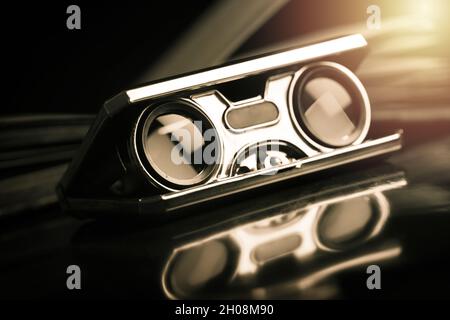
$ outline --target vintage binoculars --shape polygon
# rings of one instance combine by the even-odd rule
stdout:
[[[79,151],[58,187],[59,195],[64,208],[79,216],[150,214],[166,213],[231,196],[242,196],[245,191],[266,189],[277,183],[303,175],[391,152],[400,148],[401,133],[397,133],[381,138],[366,140],[369,131],[371,115],[369,98],[362,84],[351,70],[357,67],[365,54],[367,43],[362,35],[351,35],[340,38],[255,58],[144,85],[121,93],[105,103]]]

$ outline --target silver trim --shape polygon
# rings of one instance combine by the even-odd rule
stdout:
[[[248,144],[244,146],[236,152],[229,169],[229,177],[236,176],[232,173],[238,168],[236,168],[238,164],[237,161],[241,155],[247,151],[249,149],[256,146],[256,145],[263,146],[275,145],[284,147],[289,148],[294,148],[298,151],[303,152],[299,148],[285,141],[276,139],[273,139],[269,144],[269,141],[262,141],[251,144]],[[261,169],[257,171],[260,173]]]
[[[237,176],[222,179],[212,183],[194,187],[171,193],[165,194],[161,196],[163,200],[175,199],[186,195],[202,191],[222,185],[230,184],[239,181],[253,177],[267,175],[272,175],[275,180],[277,177],[276,173],[282,170],[292,169],[297,168],[298,170],[295,176],[299,176],[353,162],[379,155],[385,154],[391,152],[401,149],[401,133],[397,133],[385,137],[363,143],[358,145],[354,145],[337,149],[331,152],[319,154],[308,158],[298,160],[291,163],[244,174]],[[170,210],[175,210],[183,206],[172,207]],[[345,156],[351,156],[350,160]],[[242,188],[238,191],[244,191]],[[357,153],[362,152],[362,154]]]
[[[227,237],[234,243],[239,245],[239,256],[237,260],[235,269],[229,279],[246,276],[252,277],[260,266],[264,264],[253,260],[253,251],[261,244],[282,238],[287,235],[298,235],[302,238],[302,242],[295,252],[288,253],[299,259],[308,257],[318,250],[325,252],[342,252],[342,249],[331,248],[322,243],[319,239],[317,229],[319,220],[328,206],[352,199],[367,196],[375,198],[380,211],[377,220],[370,233],[360,240],[365,242],[379,235],[385,226],[391,213],[389,203],[383,192],[397,189],[407,185],[407,181],[403,178],[380,184],[355,192],[340,195],[308,204],[302,207],[296,207],[290,212],[285,212],[256,221],[249,222],[233,228],[229,228],[183,244],[177,247],[171,252],[163,266],[161,274],[161,284],[165,294],[171,299],[181,298],[172,290],[168,280],[168,273],[174,259],[179,253],[206,243],[212,240]],[[293,213],[303,213],[288,225],[268,233],[250,236],[247,230],[252,226]],[[311,276],[304,278],[303,282],[308,283],[312,281]]]
[[[193,74],[157,83],[126,91],[126,93],[131,103],[147,99],[159,97],[188,89],[197,88],[238,79],[270,70],[284,67],[301,62],[326,56],[366,46],[367,42],[361,34],[356,34],[295,49],[290,50],[251,60]]]

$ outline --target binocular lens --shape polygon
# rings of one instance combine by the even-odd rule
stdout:
[[[328,147],[340,147],[349,145],[355,142],[363,133],[367,116],[366,107],[367,102],[363,96],[364,92],[362,86],[358,86],[357,82],[353,77],[349,75],[350,71],[329,65],[323,65],[309,68],[308,68],[301,74],[294,88],[293,95],[293,109],[295,117],[305,133],[313,140],[321,145]]]
[[[171,266],[169,279],[170,288],[177,294],[181,296],[188,297],[197,293],[209,283],[220,277],[226,269],[229,257],[229,251],[226,244],[218,240],[213,240],[201,245],[199,245],[181,252],[176,256]]]
[[[318,234],[321,241],[329,247],[336,248],[340,248],[347,245],[355,244],[366,237],[371,232],[378,214],[378,210],[370,197],[360,197],[331,205],[325,210],[318,225]]]
[[[165,186],[177,189],[197,184],[206,180],[213,172],[218,162],[219,150],[217,137],[210,121],[199,111],[183,102],[175,102],[162,105],[150,112],[143,126],[142,133],[142,149],[149,166],[148,172],[152,172],[152,177]]]

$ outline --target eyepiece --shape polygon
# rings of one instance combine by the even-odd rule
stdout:
[[[296,73],[290,92],[291,115],[297,128],[306,140],[320,149],[327,148],[337,148],[360,143],[366,136],[370,122],[370,105],[366,91],[355,75],[348,69],[336,63],[323,62],[305,66]]]
[[[137,154],[142,167],[152,181],[168,189],[178,190],[205,182],[217,171],[221,151],[218,137],[212,123],[203,112],[192,103],[182,100],[178,100],[161,104],[155,107],[151,106],[144,110],[139,118],[136,128],[135,140]]]

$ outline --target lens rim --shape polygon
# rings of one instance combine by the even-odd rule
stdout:
[[[176,291],[171,280],[171,276],[176,263],[180,257],[180,255],[189,250],[203,245],[211,241],[217,241],[223,244],[227,250],[227,261],[224,269],[222,273],[211,281],[207,286],[209,290],[216,285],[221,283],[234,277],[239,271],[238,269],[240,265],[241,255],[240,257],[241,248],[234,238],[234,237],[227,233],[225,236],[221,234],[219,236],[215,236],[190,242],[182,246],[175,248],[165,262],[164,265],[161,278],[161,284],[164,292],[170,299],[191,298],[201,298],[201,294],[207,294],[211,291],[204,291],[198,290],[189,297],[185,295],[180,291]]]
[[[320,232],[321,223],[324,216],[328,211],[330,205],[338,204],[341,201],[326,204],[317,208],[317,215],[312,229],[313,231],[313,238],[315,243],[320,250],[331,252],[337,252],[353,248],[354,247],[366,242],[375,237],[382,231],[390,215],[390,207],[389,202],[385,196],[380,192],[377,192],[372,194],[366,195],[369,199],[373,212],[368,224],[366,225],[365,230],[360,234],[365,234],[356,242],[350,242],[339,244],[329,242],[324,240]],[[350,200],[354,198],[354,197],[342,200],[340,201]]]
[[[202,131],[211,128],[218,132],[210,118],[202,111],[200,107],[190,100],[184,98],[180,99],[168,100],[155,104],[149,105],[142,111],[137,120],[133,132],[132,142],[135,156],[138,166],[152,184],[160,188],[170,191],[177,191],[202,184],[206,183],[216,177],[219,171],[222,162],[223,150],[223,145],[220,137],[217,133],[216,138],[218,145],[218,160],[215,164],[209,165],[193,178],[185,180],[177,180],[180,181],[187,181],[183,183],[176,183],[177,179],[168,179],[161,175],[158,168],[151,159],[145,144],[146,133],[151,124],[157,117],[167,114],[177,114],[191,118],[198,119],[207,124],[206,128],[203,124]]]
[[[308,64],[303,67],[295,73],[289,88],[289,112],[294,126],[303,138],[311,145],[321,151],[328,152],[338,148],[362,143],[366,137],[370,126],[371,118],[371,110],[369,98],[367,92],[361,82],[351,70],[337,63],[325,61]],[[359,99],[362,104],[360,120],[355,130],[354,137],[351,142],[347,144],[335,145],[323,141],[318,137],[309,129],[302,113],[295,110],[300,109],[294,96],[295,93],[299,92],[301,93],[305,85],[311,76],[319,71],[327,70],[326,69],[336,72],[356,88],[355,92],[359,95]]]

